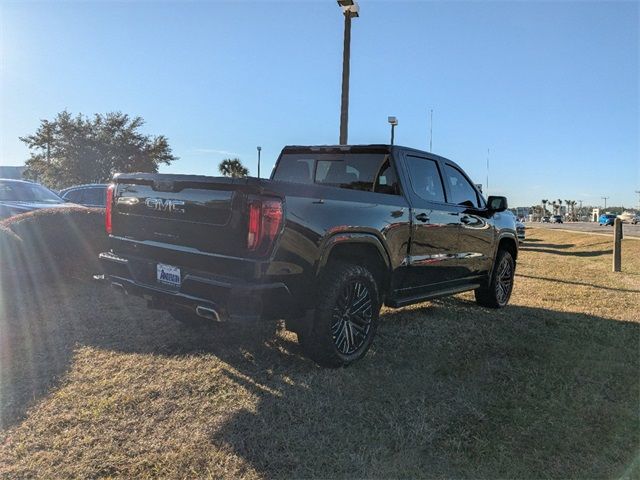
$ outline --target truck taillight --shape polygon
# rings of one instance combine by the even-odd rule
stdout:
[[[107,235],[112,233],[112,212],[113,196],[115,187],[116,186],[112,184],[108,186],[106,193],[106,201],[105,222],[105,226]]]
[[[249,206],[247,244],[248,250],[263,253],[267,252],[281,229],[283,220],[283,206],[281,200],[251,200]]]

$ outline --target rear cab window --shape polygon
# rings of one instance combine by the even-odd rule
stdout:
[[[397,175],[387,153],[317,153],[312,152],[299,154],[285,154],[280,158],[272,180],[306,184],[314,184],[330,186],[346,189],[357,190],[396,195],[400,194]]]

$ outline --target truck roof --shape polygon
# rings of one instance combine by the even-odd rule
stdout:
[[[332,153],[339,153],[343,152],[356,153],[390,153],[399,150],[417,154],[428,157],[448,162],[459,167],[457,163],[445,157],[422,150],[417,149],[400,145],[380,144],[362,144],[358,145],[288,145],[283,148],[282,154],[289,153],[321,152]]]

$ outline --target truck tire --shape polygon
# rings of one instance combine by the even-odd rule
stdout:
[[[325,272],[320,280],[315,311],[312,319],[312,323],[299,338],[301,345],[307,356],[321,366],[332,368],[345,367],[365,356],[373,340],[377,328],[380,305],[377,282],[371,273],[364,267],[335,261]]]
[[[501,248],[498,252],[492,273],[491,278],[487,281],[479,288],[475,290],[475,298],[477,303],[482,306],[490,308],[503,308],[508,304],[513,288],[515,273],[515,262],[510,252]]]

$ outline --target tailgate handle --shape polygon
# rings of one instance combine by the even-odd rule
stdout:
[[[429,220],[429,218],[427,214],[425,213],[421,213],[415,216],[416,219],[422,222],[428,222]]]

